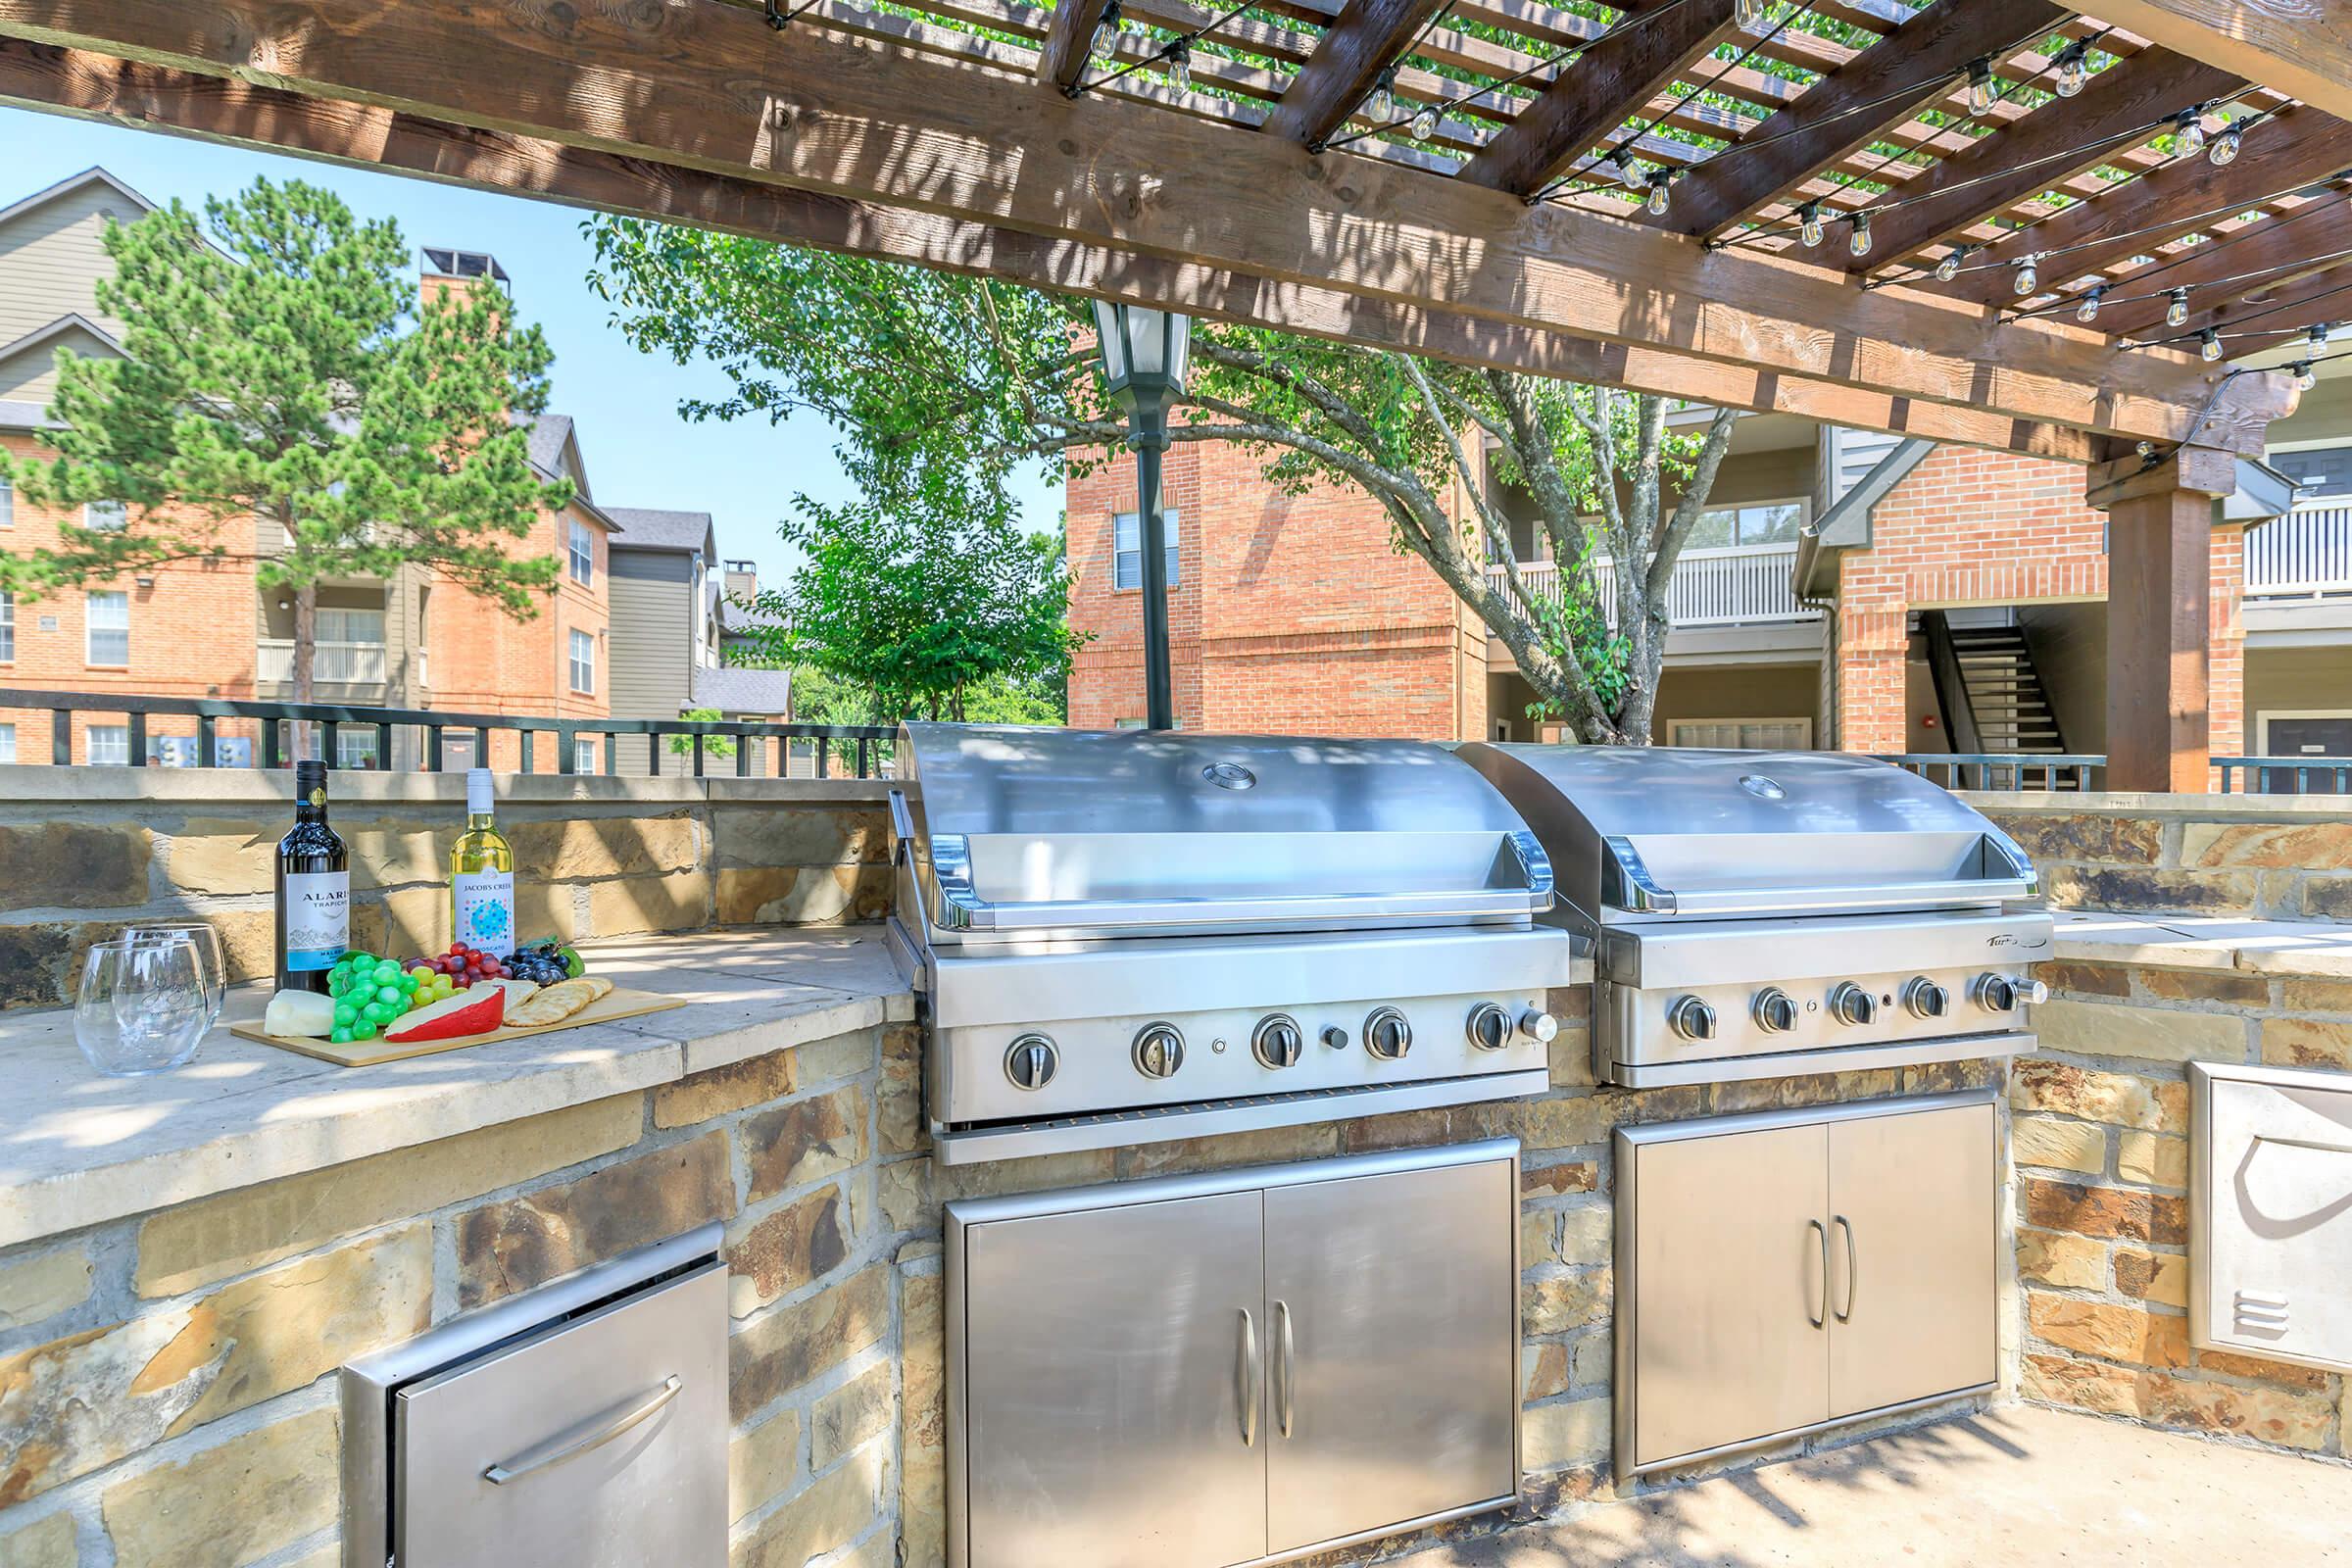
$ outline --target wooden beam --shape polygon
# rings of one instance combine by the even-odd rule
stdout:
[[[2109,511],[2109,586],[2107,600],[2107,680],[2106,789],[2127,792],[2203,792],[2210,788],[2209,636],[2213,498],[2202,491],[2175,487],[2116,503]]]
[[[1249,276],[956,222],[952,220],[443,122],[400,113],[14,40],[0,40],[0,103],[247,148],[287,152],[344,166],[381,169],[446,183],[933,269],[1006,278],[1047,289],[1147,303],[1175,299],[1202,317],[1436,357],[1477,367],[1538,374],[2080,463],[2091,461],[2096,439],[2083,432],[1643,349],[1600,344],[1304,286],[1275,287]]]
[[[1348,120],[1384,71],[1390,67],[1446,0],[1355,0],[1345,9],[1301,70],[1291,80],[1261,129],[1316,151]]]
[[[2192,324],[2207,324],[2195,318],[2250,293],[2276,291],[2309,274],[2352,261],[2352,196],[2339,192],[2281,217],[2253,223],[2230,239],[2194,247],[2114,284],[2117,295],[2134,296],[2182,287],[2191,289]],[[2128,299],[2101,312],[2099,325],[2119,335],[2137,336],[2161,326],[2169,301],[2159,297]]]
[[[1900,201],[1874,220],[1874,248],[1867,257],[1850,260],[1853,270],[1870,270],[1901,259],[1937,240],[1957,233],[2017,202],[2116,158],[2125,149],[2159,133],[2167,117],[2236,91],[2241,83],[2223,70],[2159,50],[2151,50],[2094,74],[2080,97],[2053,101],[2005,129],[1992,132],[1900,190]]]
[[[1889,126],[1903,122],[1946,94],[1971,62],[1981,57],[2000,58],[2023,42],[2053,29],[2066,14],[2044,0],[1936,0],[1905,22],[1887,42],[1861,52],[1692,172],[1678,188],[1670,215],[1653,220],[1687,234],[1711,237],[1724,233],[1745,216],[1793,190],[1810,176],[1868,145]]]
[[[2236,488],[2236,456],[2214,449],[2191,445],[2173,449],[2170,453],[2110,460],[2092,465],[2086,474],[2085,505],[2097,510],[2108,510],[2117,504],[2179,489],[2189,489],[2209,497],[2228,495]]]
[[[2241,285],[2237,296],[2193,313],[2181,327],[2159,324],[2146,330],[2148,339],[2162,341],[2210,328],[2222,334],[2225,357],[2235,361],[2307,335],[2311,326],[2352,321],[2352,270],[2339,262],[2316,269],[2290,281]]]
[[[1705,253],[1687,238],[1551,204],[1540,207],[1423,171],[1342,155],[1318,160],[1284,142],[1095,93],[1072,101],[990,72],[823,31],[799,32],[782,48],[754,13],[705,0],[564,9],[561,27],[530,0],[0,0],[0,33],[206,74],[252,77],[299,94],[371,103],[457,123],[912,211],[1124,255],[1155,256],[1257,280],[1268,292],[1301,286],[1613,345],[1714,361],[1752,373],[1828,381],[1895,402],[1926,399],[2013,419],[2162,441],[2188,438],[2258,452],[2268,421],[2293,409],[2292,384],[2278,375],[2239,376],[2218,389],[2214,369],[2176,352],[2118,354],[2099,336],[2063,323],[1998,324],[1980,309],[1898,286],[1858,293],[1834,272],[1743,250]]]
[[[2040,254],[2043,292],[2054,293],[2066,282],[2098,272],[2248,209],[2271,204],[2299,187],[2352,170],[2352,127],[2319,111],[2297,105],[2244,131],[2245,152],[2235,164],[2217,171],[2201,158],[2182,158],[2011,234],[1972,255],[1971,264]],[[1965,273],[1949,287],[1966,297],[1996,306],[2015,301],[2006,270]]]
[[[2179,53],[2195,57],[2347,121],[2352,121],[2352,4],[2344,0],[2118,0],[2098,6],[2099,18]]]
[[[1086,73],[1091,43],[1108,0],[1061,0],[1054,9],[1038,56],[1037,74],[1041,80],[1051,81],[1065,92],[1074,89]]]
[[[1535,193],[1596,147],[1735,30],[1735,0],[1681,0],[1654,17],[1623,24],[1556,72],[1542,94],[1462,170],[1462,177],[1473,183],[1524,197]]]

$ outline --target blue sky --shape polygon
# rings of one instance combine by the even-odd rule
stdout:
[[[763,584],[780,582],[791,556],[775,530],[797,492],[838,503],[855,495],[834,458],[832,431],[805,415],[779,427],[757,421],[689,423],[675,414],[681,397],[724,394],[725,382],[715,370],[637,353],[610,324],[610,308],[584,285],[591,253],[575,209],[40,114],[0,109],[0,143],[11,155],[0,206],[94,165],[102,165],[155,202],[176,196],[189,204],[247,185],[258,175],[302,179],[333,189],[364,217],[393,217],[410,243],[491,252],[509,272],[520,314],[542,326],[556,355],[551,409],[576,418],[592,490],[604,504],[708,511],[714,515],[722,555],[758,561]],[[1032,529],[1058,527],[1061,492],[1039,474],[1023,489],[1023,517]]]

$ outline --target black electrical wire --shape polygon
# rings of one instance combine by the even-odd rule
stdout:
[[[2302,257],[2238,273],[2188,284],[2119,295],[2101,294],[2100,304],[2102,308],[2140,301],[2168,298],[2178,292],[2218,288],[2304,269],[2316,272],[2339,261],[2352,259],[2352,247],[2312,257]],[[2082,300],[2081,294],[2043,306],[2008,314],[2009,320],[2034,318],[2078,308]],[[2136,275],[2127,282],[2134,284],[2142,279]]]
[[[1109,84],[1152,65],[1168,59],[1179,44],[1187,46],[1203,38],[1239,15],[1257,0],[1242,0],[1200,27],[1161,44],[1151,54],[1092,79],[1081,78],[1068,89],[1067,96],[1074,98],[1090,90]]]
[[[2242,323],[2255,321],[2288,311],[2301,310],[2317,301],[2352,290],[2352,281],[2347,281],[2302,298],[2281,302],[2238,318],[2228,331],[2211,328],[2183,332],[2167,338],[2141,340],[2119,345],[2131,350],[2202,340],[2205,330],[2213,330],[2217,338],[2225,340],[2251,337],[2269,337],[2295,330],[2292,326],[2254,330],[2243,329]]]

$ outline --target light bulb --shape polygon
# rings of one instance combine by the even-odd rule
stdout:
[[[2297,362],[2287,367],[2298,391],[2311,391],[2316,384],[2316,375],[2310,362]]]
[[[1414,137],[1424,141],[1434,139],[1442,123],[1440,113],[1435,107],[1426,105],[1413,116],[1409,128]]]
[[[1624,167],[1613,157],[1604,157],[1590,165],[1587,173],[1594,181],[1604,183],[1611,182],[1633,184]]]
[[[2314,323],[2307,331],[2307,345],[2315,351],[2325,350],[2329,340],[2332,329],[2332,323]]]
[[[1644,204],[1646,211],[1653,216],[1663,216],[1668,212],[1671,201],[1671,177],[1666,172],[1660,171],[1652,173],[1648,181],[1647,194]]]
[[[2222,347],[2217,329],[2208,326],[2200,333],[2200,359],[2209,363],[2219,361],[2222,356]]]
[[[2179,147],[2183,156],[2193,156],[2205,149],[2207,137],[2201,119],[2195,110],[2183,112],[2179,121]]]
[[[2055,87],[2058,96],[2071,99],[2082,93],[2086,81],[2086,45],[2079,41],[2067,47],[2057,62]]]
[[[1739,26],[1752,33],[1762,31],[1766,8],[1763,0],[1735,0],[1735,20]]]
[[[2105,285],[2093,285],[2082,298],[2076,312],[2077,319],[2083,324],[2092,323],[2097,318],[2105,289]]]
[[[1989,113],[1998,97],[1988,59],[1979,58],[1968,67],[1968,109],[1972,117],[1980,118]]]
[[[2029,296],[2037,291],[2039,279],[2035,258],[2028,257],[2017,266],[2012,282],[2013,292],[2020,297]]]
[[[1364,116],[1376,124],[1383,125],[1391,123],[1396,116],[1396,104],[1394,94],[1395,70],[1391,69],[1382,73],[1377,79],[1372,91],[1368,94],[1363,107]]]
[[[1188,92],[1192,85],[1192,55],[1189,40],[1179,37],[1163,51],[1169,83],[1178,92]]]
[[[2225,129],[2210,142],[2207,151],[2208,160],[2214,167],[2224,167],[2235,161],[2240,151],[2242,133],[2238,127],[2233,125]]]
[[[1117,41],[1121,19],[1116,0],[1112,0],[1103,9],[1091,41],[1090,52],[1095,63],[1102,68],[1115,64],[1117,53]]]
[[[1823,223],[1818,203],[1807,203],[1800,211],[1800,233],[1803,245],[1809,248],[1819,247],[1823,240],[1824,234]]]
[[[2168,325],[2179,326],[2185,322],[2188,313],[2188,290],[2183,286],[2171,291],[2165,317]]]
[[[1849,250],[1852,257],[1859,258],[1867,256],[1873,244],[1870,216],[1866,211],[1854,216],[1849,242]]]
[[[1938,281],[1952,282],[1958,275],[1967,248],[1963,246],[1954,246],[1938,262],[1934,272]]]

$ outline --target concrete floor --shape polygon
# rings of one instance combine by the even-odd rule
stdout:
[[[2164,1568],[2298,1568],[2307,1564],[2352,1564],[2352,1466],[2274,1454],[2092,1417],[2013,1406],[1594,1509],[1571,1521],[1450,1544],[1396,1559],[1387,1568],[1752,1568],[1798,1564],[1810,1568],[2044,1568],[2052,1564]]]

